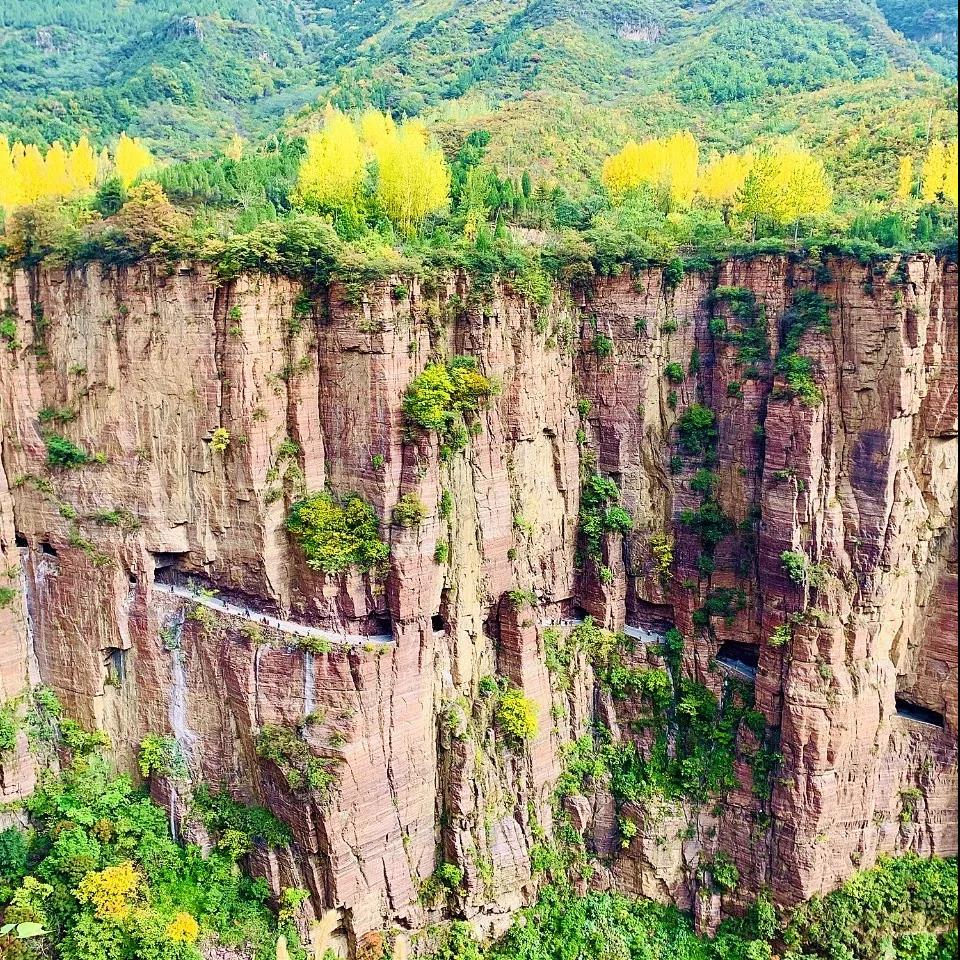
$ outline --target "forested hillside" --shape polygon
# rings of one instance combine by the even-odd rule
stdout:
[[[195,0],[189,5],[162,0],[103,5],[85,0],[18,0],[0,10],[0,132],[32,142],[74,141],[85,132],[98,144],[110,144],[123,130],[142,137],[160,158],[204,155],[237,134],[254,142],[269,136],[287,119],[296,131],[310,125],[317,106],[331,98],[341,108],[372,107],[400,116],[420,115],[451,136],[478,125],[499,131],[490,158],[504,164],[518,163],[517,152],[535,153],[524,161],[567,182],[585,182],[601,158],[628,135],[653,135],[688,126],[709,146],[739,149],[761,136],[795,132],[823,148],[829,169],[853,187],[876,178],[878,154],[910,145],[947,123],[956,96],[947,78],[955,68],[957,17],[955,5],[939,0],[911,9],[898,1],[734,0],[695,4],[686,0],[600,0],[587,6],[568,0],[444,0],[437,2],[374,0],[292,3],[287,0]]]

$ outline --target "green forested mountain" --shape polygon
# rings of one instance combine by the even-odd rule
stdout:
[[[608,150],[629,135],[648,135],[687,126],[710,147],[737,148],[764,135],[798,132],[831,159],[833,141],[865,152],[851,168],[845,155],[832,172],[842,177],[875,178],[869,153],[907,146],[940,122],[955,101],[956,6],[944,0],[908,5],[900,0],[591,0],[299,0],[115,0],[10,0],[0,10],[0,132],[43,144],[88,133],[95,143],[108,143],[124,129],[145,139],[159,156],[180,157],[209,153],[237,132],[251,141],[268,136],[289,117],[294,130],[306,126],[317,104],[331,98],[342,107],[371,105],[400,116],[420,114],[435,122],[440,133],[486,126],[499,132],[491,157],[509,168],[513,152],[535,153],[524,160],[567,182],[582,180]]]

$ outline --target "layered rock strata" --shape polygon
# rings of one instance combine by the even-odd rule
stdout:
[[[2,295],[17,337],[0,345],[0,547],[8,591],[0,611],[0,693],[9,702],[38,682],[54,689],[71,717],[109,732],[118,766],[133,770],[139,741],[150,732],[175,737],[191,776],[268,806],[294,831],[290,848],[255,853],[253,865],[275,885],[307,887],[315,913],[333,917],[344,951],[384,926],[421,927],[434,910],[417,895],[440,861],[458,865],[465,881],[446,908],[494,931],[535,889],[531,852],[550,835],[557,807],[552,796],[570,744],[599,721],[617,737],[649,747],[634,702],[613,699],[578,653],[561,684],[548,668],[549,628],[565,633],[583,616],[633,637],[632,665],[663,666],[661,639],[672,626],[685,637],[680,670],[726,700],[746,681],[766,725],[760,734],[738,727],[734,787],[712,802],[616,803],[607,787],[566,798],[563,815],[601,860],[596,882],[693,908],[705,928],[767,886],[783,904],[829,889],[884,851],[957,852],[956,263],[924,255],[868,267],[844,258],[812,265],[774,256],[732,261],[669,286],[658,269],[558,291],[544,308],[501,283],[483,289],[465,275],[376,283],[360,295],[338,284],[313,292],[286,278],[251,275],[219,284],[204,265],[15,272]],[[325,575],[311,570],[284,524],[292,501],[320,489],[358,493],[376,509],[391,552],[387,571]],[[433,357],[469,356],[499,387],[463,452],[441,458],[438,438],[404,422],[403,391]],[[704,500],[691,485],[702,462],[678,449],[678,419],[695,404],[713,410],[717,435],[709,464],[726,525],[710,559],[690,518]],[[594,469],[617,483],[634,529],[605,535],[600,563],[585,555],[579,523],[582,478]],[[829,324],[808,328],[798,342],[823,398],[804,404],[774,362],[799,303],[797,292],[813,290],[829,305]],[[336,777],[332,791],[292,789],[280,766],[258,754],[258,733],[290,729]],[[505,677],[535,703],[539,730],[522,749],[506,741],[493,718],[484,678]],[[24,740],[2,763],[3,800],[30,792],[35,774]],[[71,439],[90,459],[74,470],[49,467],[46,439],[52,431]],[[773,352],[745,362],[737,296]],[[425,520],[410,530],[388,524],[403,494],[414,494],[428,507]],[[739,868],[740,885],[721,899],[707,869],[722,852]],[[152,789],[183,820],[191,784],[156,777]],[[777,761],[761,791],[750,762],[762,739]],[[785,552],[803,555],[818,575],[798,584],[781,561]],[[702,610],[725,589],[737,602],[718,617]],[[215,592],[223,606],[185,598],[185,585]],[[309,628],[331,631],[333,650],[308,642]],[[670,570],[658,569],[655,543],[672,543]],[[622,817],[637,825],[634,837],[618,835]]]

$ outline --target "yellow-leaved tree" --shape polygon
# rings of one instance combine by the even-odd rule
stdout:
[[[114,162],[117,174],[124,186],[129,187],[139,175],[154,164],[154,159],[148,148],[139,139],[129,137],[126,133],[122,133],[118,141],[115,152]]]
[[[679,131],[666,140],[665,149],[670,193],[673,200],[682,205],[687,206],[692,202],[697,182],[699,163],[699,148],[696,140],[689,131]]]
[[[238,161],[243,157],[244,144],[243,140],[238,134],[234,134],[229,143],[224,150],[224,155],[233,160]]]
[[[377,198],[392,221],[406,235],[412,234],[423,222],[428,215],[444,208],[449,201],[450,173],[441,151],[429,144],[423,123],[415,120],[408,120],[398,127],[394,126],[378,141],[371,144],[377,168]]]
[[[793,146],[786,146],[776,153],[779,167],[778,179],[783,191],[784,222],[799,224],[800,220],[826,212],[830,208],[833,197],[832,189],[822,162],[807,150]]]
[[[947,148],[946,154],[943,189],[944,198],[958,206],[958,176],[960,172],[958,168],[958,141],[953,141]]]
[[[71,150],[68,157],[68,173],[72,190],[79,193],[86,192],[92,188],[96,180],[98,169],[98,159],[87,137],[84,134]]]
[[[71,181],[68,169],[68,154],[60,142],[56,141],[51,145],[44,159],[44,170],[42,187],[44,195],[51,196],[67,196],[71,191]]]
[[[927,201],[936,201],[944,192],[948,158],[947,149],[942,141],[936,140],[930,143],[921,171],[921,197]]]
[[[296,195],[298,202],[335,212],[352,208],[358,200],[364,172],[364,151],[354,122],[340,111],[328,106],[322,130],[308,135],[306,154],[299,168]]]
[[[408,120],[399,126],[387,115],[370,109],[356,121],[328,105],[322,130],[308,137],[306,154],[300,166],[294,200],[299,203],[310,204],[332,213],[357,209],[362,201],[366,170],[372,168],[375,198],[386,215],[405,235],[414,232],[429,214],[441,210],[449,201],[450,173],[441,151],[430,144],[424,126],[418,121]]]
[[[16,172],[15,189],[17,194],[15,204],[20,205],[31,204],[47,194],[45,190],[46,168],[44,159],[38,147],[34,144],[24,145],[16,143],[13,151],[14,167]]]
[[[908,155],[900,156],[898,169],[897,188],[897,198],[904,200],[909,199],[913,193],[914,183],[914,166],[912,158]]]
[[[645,184],[664,189],[677,204],[688,205],[692,201],[698,178],[699,149],[695,138],[687,131],[679,131],[668,138],[650,140],[639,144],[631,140],[617,153],[607,158],[602,167],[601,175],[603,183],[615,195],[622,195]]]
[[[97,158],[85,135],[74,145],[67,147],[55,141],[44,155],[36,145],[17,142],[11,147],[5,138],[0,137],[0,206],[9,210],[47,198],[64,198],[87,193],[93,188],[98,172]]]
[[[750,169],[737,195],[737,210],[746,218],[752,221],[754,235],[759,221],[766,220],[780,226],[794,224],[798,233],[800,221],[829,210],[832,200],[832,188],[821,161],[806,150],[790,142],[759,150],[752,160]]]
[[[709,161],[700,173],[696,191],[707,200],[724,203],[733,201],[744,182],[751,168],[752,158],[749,154],[730,153],[716,156]]]
[[[376,110],[370,109],[363,113],[360,120],[360,130],[362,139],[366,148],[373,153],[382,146],[392,137],[396,135],[396,125],[391,116]]]

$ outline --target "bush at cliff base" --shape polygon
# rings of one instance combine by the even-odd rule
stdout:
[[[853,876],[836,892],[808,901],[786,915],[779,915],[765,895],[761,895],[743,917],[723,922],[715,939],[697,937],[689,918],[673,907],[605,892],[574,896],[568,887],[546,886],[535,905],[519,914],[506,936],[484,951],[471,937],[465,924],[452,924],[432,955],[435,960],[772,960],[954,960],[957,956],[957,859],[922,858],[912,853],[901,857],[880,859],[876,867]]]
[[[47,777],[26,804],[31,829],[10,828],[0,832],[0,898],[4,924],[39,924],[46,934],[20,937],[15,927],[0,939],[0,956],[7,960],[41,957],[63,960],[200,960],[199,945],[208,940],[237,949],[257,960],[273,960],[278,932],[277,918],[269,906],[270,891],[263,879],[252,879],[239,868],[238,855],[222,844],[206,856],[194,845],[181,846],[170,837],[167,813],[123,776],[113,776],[102,756],[80,756],[63,774]],[[296,936],[287,930],[288,938],[296,944]],[[291,956],[303,957],[297,946]]]

